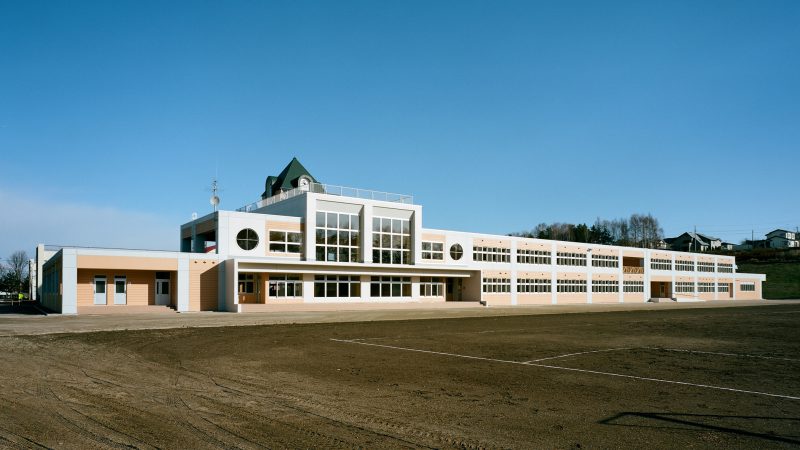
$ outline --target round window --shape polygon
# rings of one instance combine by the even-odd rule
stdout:
[[[237,245],[244,250],[251,250],[257,246],[259,241],[257,233],[253,230],[248,228],[240,231],[237,235]]]
[[[459,244],[453,244],[450,248],[450,255],[453,260],[460,260],[463,255],[463,249],[461,245]]]

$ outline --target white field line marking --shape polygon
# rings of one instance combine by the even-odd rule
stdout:
[[[645,377],[583,369],[573,368],[526,362],[499,359],[450,353],[419,349],[401,347],[379,344],[340,339],[330,338],[331,341],[343,343],[371,346],[391,349],[453,357],[502,363],[563,370],[582,373],[586,373],[655,382],[688,386],[733,392],[766,396],[794,400],[800,400],[800,397],[787,395],[776,394],[709,385]]]
[[[593,353],[606,352],[627,350],[635,349],[632,347],[630,348],[617,348],[605,349],[589,351],[579,352],[555,356],[542,358],[528,361],[525,363],[532,363],[537,362],[554,359],[564,358],[566,357],[580,355]]]
[[[752,358],[767,359],[781,360],[786,361],[800,361],[800,359],[777,357],[763,356],[759,355],[743,354],[729,353],[717,352],[703,351],[683,349],[663,348],[659,347],[640,347],[643,349],[648,349],[664,351],[677,352],[682,352],[704,354],[727,356]]]

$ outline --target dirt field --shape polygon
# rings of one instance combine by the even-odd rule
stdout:
[[[423,320],[125,331],[0,337],[0,447],[271,448],[442,448],[506,447],[511,448],[623,447],[628,448],[753,448],[800,446],[800,304],[773,306],[667,310]]]

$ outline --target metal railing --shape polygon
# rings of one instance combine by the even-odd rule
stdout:
[[[623,266],[623,274],[644,274],[644,267],[628,266]]]
[[[271,197],[254,202],[237,209],[238,212],[248,212],[262,208],[309,192],[323,194],[389,202],[393,202],[407,204],[413,204],[413,196],[411,195],[386,192],[319,183],[311,183],[306,186],[301,186],[282,192]]]

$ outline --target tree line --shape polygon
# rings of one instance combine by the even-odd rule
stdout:
[[[657,219],[649,214],[633,214],[628,218],[622,218],[609,220],[598,218],[590,227],[586,223],[576,224],[556,222],[551,224],[541,223],[530,230],[512,233],[508,235],[531,238],[558,240],[573,242],[627,246],[649,248],[656,248],[663,237],[663,231]]]
[[[15,251],[6,261],[6,263],[0,263],[0,292],[15,294],[23,293],[27,293],[29,288],[28,266],[29,260],[27,253],[24,251]]]

